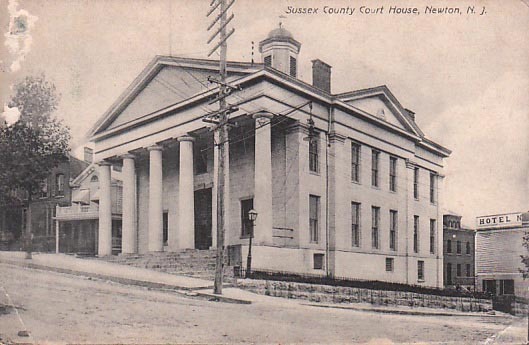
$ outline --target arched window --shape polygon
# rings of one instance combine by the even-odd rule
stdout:
[[[90,182],[98,182],[98,176],[97,175],[93,175]]]
[[[64,195],[64,182],[65,184],[64,174],[61,173],[56,175],[56,195]]]

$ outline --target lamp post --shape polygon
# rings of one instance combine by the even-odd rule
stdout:
[[[256,219],[258,215],[257,211],[256,211],[252,208],[248,213],[248,218],[251,223],[251,227],[249,240],[249,244],[247,260],[247,264],[245,278],[249,278],[251,270],[251,266],[252,256],[251,252],[252,246],[252,240],[254,233],[254,227]]]

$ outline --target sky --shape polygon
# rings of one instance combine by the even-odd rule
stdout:
[[[255,44],[255,59],[259,61],[258,42],[280,23],[302,44],[298,62],[300,79],[311,83],[311,60],[318,58],[332,65],[332,91],[336,93],[386,84],[403,105],[416,113],[416,120],[427,137],[454,151],[446,163],[446,207],[463,216],[463,223],[473,227],[476,216],[529,210],[529,0],[481,1],[449,1],[397,0],[393,1],[237,0],[232,8],[235,18],[229,25],[237,30],[228,42],[228,59],[240,61],[251,61],[252,40]],[[0,27],[3,33],[0,46],[0,110],[10,97],[10,86],[24,76],[43,72],[56,86],[62,97],[57,114],[71,129],[74,147],[82,147],[87,139],[86,133],[156,54],[206,58],[210,47],[206,43],[211,33],[206,30],[211,18],[206,17],[210,1],[156,0],[0,0]],[[460,6],[462,14],[440,14],[424,13],[427,6],[439,8]],[[324,6],[356,8],[353,15],[323,14]],[[419,14],[389,14],[390,6],[417,7]],[[318,14],[289,14],[289,7],[319,7]],[[366,5],[374,11],[383,5],[382,14],[359,14],[360,7]],[[23,18],[24,27],[16,26],[16,18]],[[468,6],[474,6],[475,14],[466,14]]]

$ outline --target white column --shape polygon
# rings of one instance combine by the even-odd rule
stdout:
[[[136,177],[134,156],[130,154],[123,155],[123,179],[122,224],[122,254],[132,254],[137,252],[137,247],[136,240],[137,236],[136,229]]]
[[[194,138],[188,135],[178,138],[180,144],[179,177],[179,200],[178,204],[179,208],[179,224],[178,228],[179,232],[179,247],[182,249],[195,247],[194,214],[194,179],[193,156],[193,146]]]
[[[255,224],[254,235],[256,245],[264,243],[272,244],[272,222],[273,218],[272,203],[272,171],[271,148],[271,129],[270,122],[273,115],[269,113],[262,112],[254,115],[256,129],[255,130],[255,163],[254,208],[258,213],[258,217]]]
[[[99,206],[99,225],[98,256],[107,256],[112,254],[112,221],[111,198],[111,163],[103,161],[99,163],[99,181],[100,185],[99,188],[100,197]]]
[[[148,148],[150,157],[149,184],[149,235],[149,251],[154,252],[163,251],[163,215],[162,196],[163,184],[162,161],[162,147],[158,145],[154,145]]]

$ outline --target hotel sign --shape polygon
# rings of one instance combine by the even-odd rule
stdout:
[[[485,229],[496,228],[511,227],[522,226],[522,213],[511,213],[507,214],[504,214],[488,216],[482,216],[476,218],[476,230]]]

